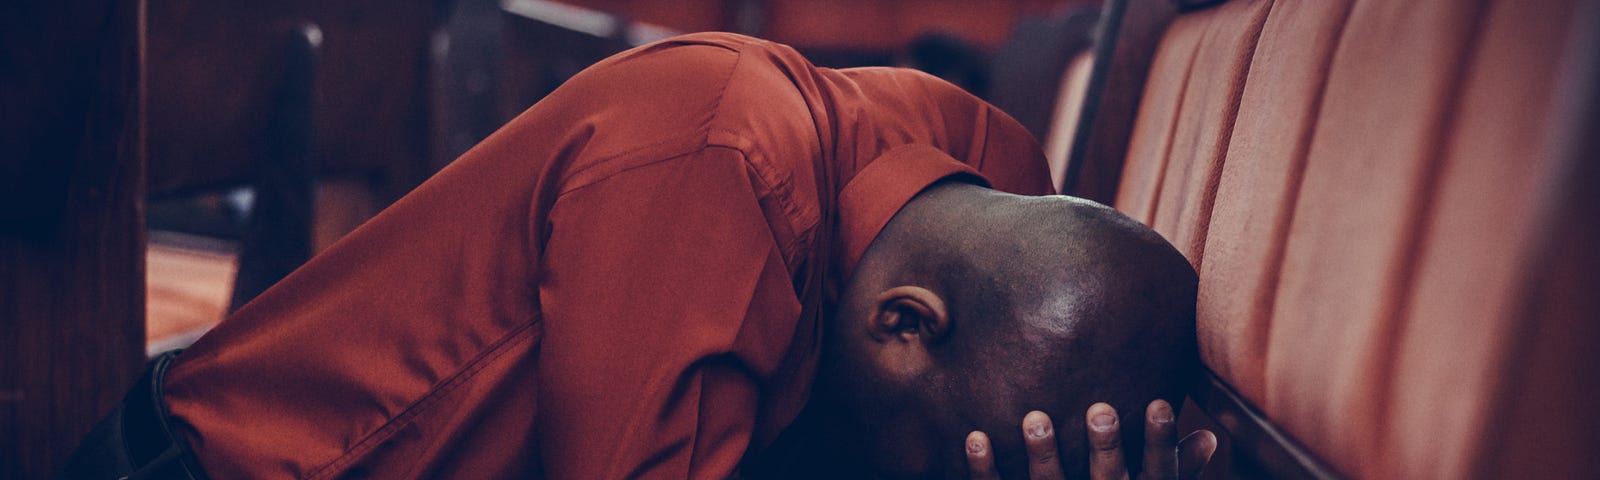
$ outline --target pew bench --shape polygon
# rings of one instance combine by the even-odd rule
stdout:
[[[1600,307],[1593,289],[1600,277],[1596,146],[1600,2],[1577,0],[1526,1],[1234,0],[1180,8],[1157,38],[1125,150],[1109,181],[1117,189],[1098,198],[1156,229],[1186,255],[1200,275],[1196,325],[1206,372],[1193,397],[1231,439],[1233,476],[1404,478],[1584,478],[1600,474],[1600,457],[1589,452],[1600,438],[1600,386],[1593,375],[1600,362]],[[1096,179],[1067,178],[1065,194]]]

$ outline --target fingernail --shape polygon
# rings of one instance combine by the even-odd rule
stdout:
[[[1152,415],[1151,420],[1157,423],[1163,424],[1170,423],[1173,419],[1173,415],[1170,409],[1160,409]]]
[[[1109,431],[1116,423],[1116,419],[1113,415],[1105,414],[1099,414],[1091,418],[1091,426],[1097,431]]]
[[[1051,426],[1050,422],[1037,419],[1030,423],[1028,429],[1029,435],[1033,438],[1043,438],[1050,434]]]
[[[972,454],[977,455],[983,454],[985,449],[983,444],[984,443],[975,438],[969,438],[967,445],[967,451]]]

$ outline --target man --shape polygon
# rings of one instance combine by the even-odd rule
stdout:
[[[961,183],[940,183],[917,195],[884,227],[863,257],[831,321],[813,406],[831,413],[814,421],[861,458],[835,459],[834,463],[866,463],[880,472],[921,479],[941,471],[973,470],[974,476],[994,470],[989,436],[973,429],[996,433],[1001,450],[1030,452],[1033,478],[1058,478],[1056,428],[1045,415],[1029,411],[1088,412],[1085,418],[1061,420],[1061,452],[1082,452],[1090,439],[1102,468],[1122,467],[1115,409],[1100,401],[1145,412],[1151,430],[1130,432],[1131,446],[1142,442],[1167,452],[1147,452],[1145,469],[1176,473],[1172,449],[1176,440],[1171,405],[1155,398],[1179,399],[1192,344],[1194,275],[1187,262],[1155,233],[1107,207],[1066,197],[1022,197]],[[1059,459],[1068,471],[1082,472],[1088,456],[1068,455]],[[1023,456],[1015,455],[1006,470],[1024,471]],[[1024,418],[1021,436],[1013,433],[1018,418]],[[1197,468],[1205,459],[1194,457],[1185,464]],[[966,452],[953,448],[966,438]]]
[[[1101,207],[1061,199],[1029,199],[973,186],[1031,195],[1050,194],[1044,162],[1031,138],[1008,117],[942,81],[900,69],[817,69],[787,47],[731,34],[696,34],[626,51],[583,72],[400,201],[230,317],[180,356],[167,360],[80,451],[94,458],[97,438],[129,437],[131,467],[221,478],[506,478],[722,477],[781,472],[785,456],[816,440],[805,429],[917,443],[906,459],[883,447],[842,461],[883,474],[927,475],[1044,464],[1058,473],[1054,435],[1002,435],[1005,415],[1013,422],[1028,409],[1082,409],[1093,395],[1128,410],[1160,396],[1177,399],[1176,379],[1191,357],[1194,274],[1178,254],[1144,229]],[[1162,465],[1176,462],[1176,440],[1154,434]],[[1077,431],[1077,420],[1052,423],[1035,413],[1029,425]],[[796,421],[815,383],[821,387],[804,426]],[[1170,406],[1158,401],[1151,416],[1170,431]],[[1083,457],[1076,434],[1061,437],[1068,458]],[[1141,438],[1141,428],[1119,437],[1114,422],[1102,439]],[[946,435],[957,429],[994,431],[994,437]],[[1001,221],[1009,205],[1022,206],[1029,216]],[[1120,453],[1095,466],[1123,466]]]

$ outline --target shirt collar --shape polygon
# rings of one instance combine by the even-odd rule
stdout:
[[[955,176],[968,176],[973,183],[988,186],[988,181],[973,168],[953,158],[942,150],[926,144],[909,144],[890,149],[876,158],[861,170],[842,188],[838,198],[839,234],[842,251],[839,270],[848,278],[873,240],[896,213],[917,194],[938,181]]]

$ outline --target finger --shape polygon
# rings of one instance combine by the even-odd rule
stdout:
[[[973,431],[966,438],[966,453],[969,470],[969,478],[976,480],[998,480],[999,477],[995,469],[993,450],[988,438],[982,431]]]
[[[1177,432],[1171,405],[1164,400],[1157,399],[1148,405],[1145,415],[1145,438],[1142,479],[1153,479],[1170,480],[1175,479],[1178,471],[1177,444]]]
[[[1178,456],[1180,479],[1196,479],[1212,457],[1217,447],[1217,437],[1212,432],[1205,430],[1200,430],[1187,435],[1178,445]]]
[[[1042,412],[1034,411],[1027,414],[1023,420],[1024,437],[1029,459],[1029,474],[1031,480],[1060,480],[1064,478],[1064,474],[1059,463],[1058,448],[1052,423],[1049,417]]]
[[[1086,414],[1090,449],[1090,468],[1091,478],[1098,480],[1123,480],[1128,477],[1120,445],[1121,439],[1119,423],[1115,409],[1104,402],[1091,405]]]

